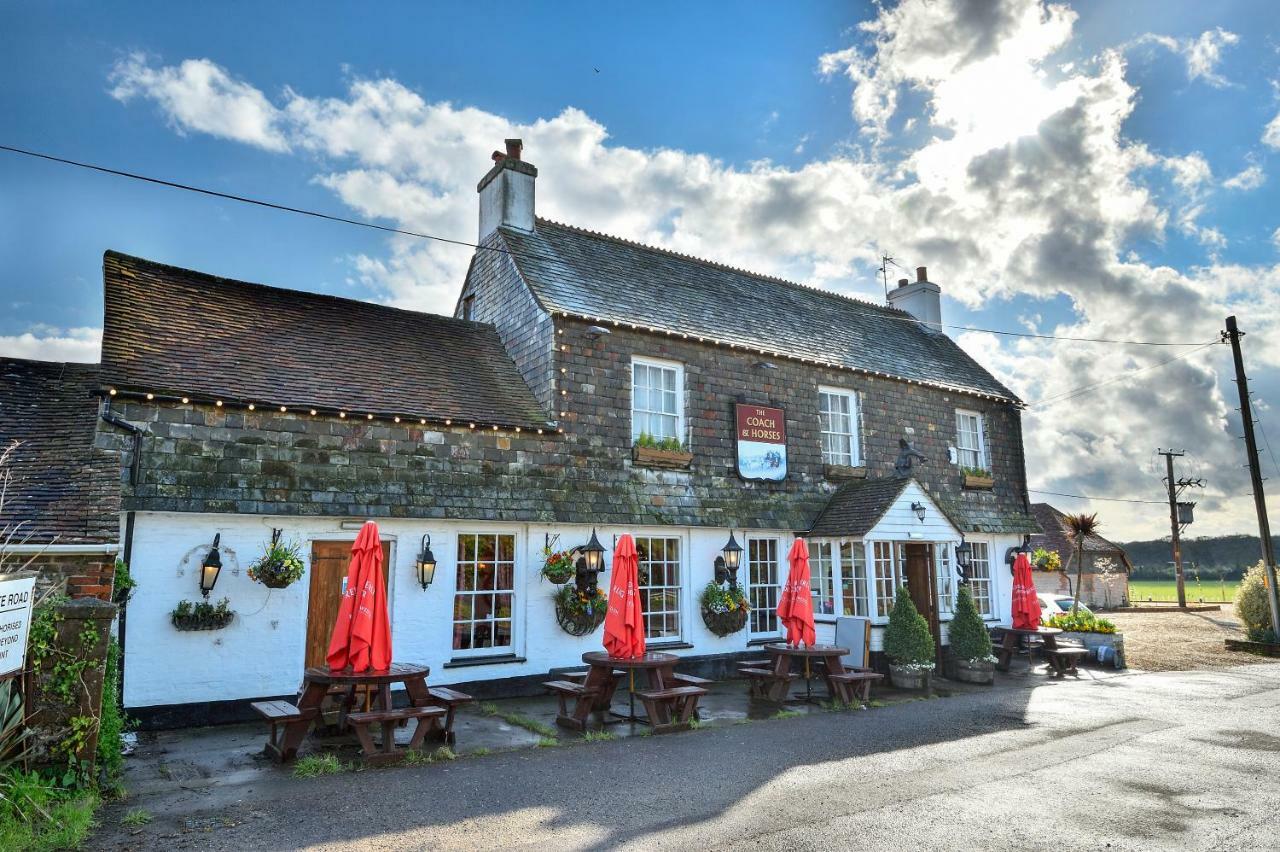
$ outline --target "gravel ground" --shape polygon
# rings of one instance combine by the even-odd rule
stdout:
[[[1188,613],[1135,613],[1107,612],[1104,616],[1115,623],[1118,630],[1124,634],[1126,663],[1133,668],[1150,671],[1179,671],[1199,669],[1215,669],[1245,664],[1265,662],[1267,658],[1242,652],[1227,651],[1224,646],[1224,638],[1246,638],[1242,626],[1227,606],[1219,611]]]

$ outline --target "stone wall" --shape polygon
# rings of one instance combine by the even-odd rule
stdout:
[[[37,556],[26,569],[38,572],[36,589],[38,594],[56,585],[64,585],[67,596],[73,599],[88,597],[110,602],[112,597],[115,556],[111,554],[69,554],[48,553]]]

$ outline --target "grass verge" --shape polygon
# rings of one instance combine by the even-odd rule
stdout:
[[[310,778],[340,773],[346,771],[347,767],[335,755],[327,753],[318,755],[307,755],[297,760],[293,773],[294,777],[301,778]]]
[[[555,728],[518,712],[502,711],[495,703],[487,702],[479,705],[479,711],[485,715],[499,718],[512,725],[525,729],[543,738],[555,738],[557,733]]]
[[[36,774],[10,770],[0,780],[3,796],[0,800],[0,849],[39,852],[46,850],[73,849],[81,846],[94,824],[94,815],[99,802],[98,796],[91,792],[74,793],[62,790]]]

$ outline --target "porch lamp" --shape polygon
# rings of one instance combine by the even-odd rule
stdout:
[[[603,557],[605,550],[599,541],[594,527],[590,539],[583,549],[586,562],[586,570],[594,572],[599,572],[603,567]]]
[[[208,598],[215,585],[220,573],[222,566],[219,549],[220,539],[220,533],[216,533],[210,552],[202,559],[199,583],[200,590],[204,598]]]
[[[737,585],[737,575],[740,565],[743,548],[739,545],[731,531],[729,540],[722,549],[722,556],[717,558],[716,562],[717,574],[717,582],[720,578],[720,567],[722,562],[726,578],[735,589]]]
[[[968,572],[972,550],[971,544],[962,539],[961,543],[954,548],[957,564],[962,584],[967,584],[968,580]]]
[[[920,502],[913,502],[911,508],[918,520],[922,523],[924,522],[926,515],[926,508],[924,504]]]
[[[431,541],[429,534],[423,534],[421,542],[421,549],[415,563],[415,568],[418,581],[424,592],[433,581],[437,561],[430,547]]]

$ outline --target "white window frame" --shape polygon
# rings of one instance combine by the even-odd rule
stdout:
[[[970,541],[971,548],[967,573],[970,590],[976,608],[984,620],[990,621],[999,618],[995,608],[995,582],[991,560],[992,547],[989,541]],[[979,574],[980,566],[983,573]]]
[[[657,586],[637,584],[641,597],[645,629],[646,642],[653,646],[683,642],[684,632],[684,613],[687,597],[685,587],[686,570],[685,565],[686,541],[684,537],[658,534],[652,535],[637,533],[634,538],[638,551],[642,540],[647,543],[657,540],[665,541],[669,547],[673,542],[677,550],[677,557],[674,561],[667,559],[662,561],[669,565],[674,564],[676,575],[676,583]],[[663,614],[674,614],[676,621],[676,635],[658,636],[650,636],[650,599],[647,592],[655,588],[674,592],[676,596],[676,606],[674,610],[663,610]],[[644,563],[653,560],[641,560],[641,568]]]
[[[810,593],[813,600],[813,613],[816,621],[832,621],[843,611],[840,595],[839,542],[833,540],[813,541],[810,548]],[[824,595],[828,595],[832,606],[832,612],[823,612],[821,604]],[[825,580],[826,586],[822,588]]]
[[[811,595],[814,599],[814,609],[815,621],[832,623],[840,616],[868,616],[870,608],[866,562],[866,550],[863,541],[846,539],[828,539],[811,542]],[[824,591],[830,591],[833,607],[833,613],[822,613],[819,598]],[[830,559],[829,576],[824,576],[823,564]],[[861,578],[855,568],[859,558],[862,564]],[[828,589],[821,588],[824,579],[829,581]],[[861,580],[861,595],[859,595],[858,581]],[[829,556],[823,555],[827,549],[831,550]],[[852,608],[846,612],[846,602]]]
[[[981,412],[963,409],[956,409],[955,415],[956,437],[956,464],[961,467],[974,467],[986,470],[990,469],[985,441],[985,418]],[[964,416],[974,418],[976,429],[976,447],[967,447],[962,444],[961,434],[968,431],[961,428],[961,420]],[[967,464],[964,453],[975,453],[977,458],[977,464]]]
[[[473,657],[502,657],[516,654],[521,642],[522,612],[520,600],[524,583],[522,551],[524,544],[523,537],[519,532],[508,529],[491,529],[479,528],[459,531],[455,536],[451,552],[453,588],[449,609],[449,622],[448,646],[452,659],[463,659]],[[459,595],[468,595],[474,600],[470,621],[474,626],[474,601],[477,593],[461,590],[458,583],[459,562],[468,563],[478,561],[473,559],[459,560],[458,553],[462,540],[478,536],[510,536],[513,540],[511,606],[511,632],[509,645],[459,649],[453,647],[454,628],[458,622],[456,611]],[[495,595],[497,593],[495,571]],[[495,556],[497,552],[497,545],[495,540]]]
[[[887,622],[896,598],[896,593],[902,582],[901,542],[890,540],[876,540],[868,543],[867,553],[868,581],[871,593],[869,604],[872,619],[878,622]],[[887,576],[882,576],[881,569],[887,565],[888,571]]]
[[[642,432],[652,435],[660,440],[673,436],[683,444],[686,442],[684,373],[684,366],[681,362],[670,361],[643,356],[633,356],[631,360],[629,381],[631,389],[631,431],[633,444]],[[638,410],[644,415],[644,424],[638,418],[635,372],[638,365],[652,369],[674,371],[674,379],[676,434],[672,436],[656,435],[649,428],[649,415],[671,416],[671,412],[659,411],[647,408]]]
[[[823,462],[827,464],[857,467],[861,465],[860,428],[860,400],[857,392],[829,386],[820,386],[818,390],[819,432]],[[847,400],[849,408],[849,432],[844,432],[830,428],[830,416],[823,408],[824,397],[837,397]],[[828,436],[847,437],[849,442],[848,461],[843,459],[844,454],[834,455],[828,452],[827,441]]]
[[[950,616],[954,614],[954,598],[956,591],[957,575],[955,569],[955,562],[951,542],[935,542],[933,546],[936,576],[936,603],[940,620],[950,620]]]
[[[861,540],[841,541],[837,553],[840,575],[839,598],[841,602],[841,609],[843,613],[844,589],[846,582],[851,586],[852,594],[853,612],[844,614],[860,617],[871,617],[871,592],[866,547]],[[861,556],[862,568],[861,574],[862,594],[858,596],[858,575],[855,569],[858,554]],[[849,547],[851,561],[846,564],[844,556],[844,547]],[[862,611],[858,612],[859,601],[862,606]]]
[[[776,611],[786,579],[785,572],[788,568],[780,538],[776,536],[747,536],[745,551],[746,558],[745,571],[748,599],[751,605],[748,615],[748,639],[776,638],[782,635],[783,627]],[[756,542],[762,543],[771,542],[774,549],[774,563],[776,567],[776,583],[767,585],[755,583],[752,573],[752,545]],[[772,615],[766,615],[765,619],[772,619],[774,629],[759,631],[754,629],[756,609],[765,612],[771,611]],[[756,608],[757,591],[763,592],[767,598],[769,588],[773,588],[772,603],[762,607]]]

